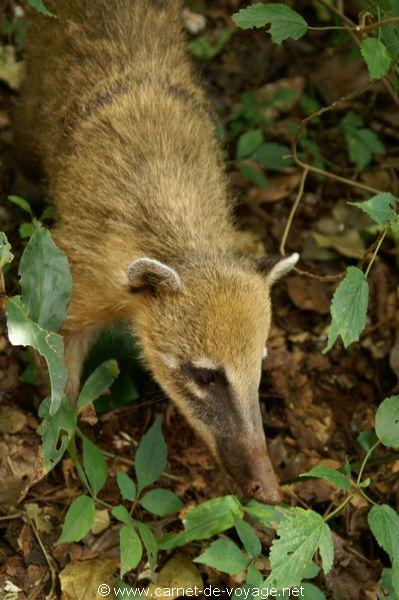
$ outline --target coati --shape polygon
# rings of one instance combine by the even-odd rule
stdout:
[[[267,451],[258,398],[261,367],[271,320],[270,287],[296,264],[298,254],[272,261],[258,261],[240,254],[240,234],[233,223],[232,204],[210,105],[196,78],[185,50],[185,39],[180,26],[180,0],[59,0],[45,2],[56,17],[49,18],[32,11],[27,20],[27,46],[26,77],[15,119],[15,143],[21,155],[29,157],[31,170],[41,168],[59,217],[53,235],[69,259],[73,277],[73,293],[63,333],[69,374],[67,391],[72,398],[77,396],[82,362],[98,329],[121,317],[129,322],[137,335],[146,364],[157,381],[246,494],[269,503],[280,502],[280,491]]]

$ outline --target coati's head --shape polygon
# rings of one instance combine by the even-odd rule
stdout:
[[[268,259],[255,265],[249,262],[220,262],[174,268],[150,258],[141,258],[130,263],[128,274],[129,286],[138,303],[136,330],[140,338],[144,357],[155,378],[245,493],[268,503],[280,502],[280,491],[267,451],[258,397],[262,360],[266,355],[271,316],[270,289],[275,282],[292,269],[298,259],[298,254],[273,261]]]

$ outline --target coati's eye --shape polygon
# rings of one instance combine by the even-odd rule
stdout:
[[[196,383],[202,387],[208,387],[216,384],[218,373],[217,371],[211,369],[201,368],[196,368],[193,373]]]

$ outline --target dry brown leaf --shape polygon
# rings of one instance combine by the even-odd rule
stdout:
[[[0,80],[5,82],[10,88],[14,90],[18,90],[22,81],[24,73],[24,62],[16,62],[14,47],[8,46],[4,49],[6,53],[6,62],[0,62]]]
[[[22,430],[26,423],[26,415],[19,410],[9,406],[0,406],[0,432],[6,434],[13,434],[18,432]]]
[[[287,290],[290,298],[297,307],[303,310],[308,310],[316,312],[320,314],[326,314],[329,312],[330,302],[330,297],[325,285],[318,281],[314,280],[308,280],[302,277],[296,276],[292,276],[287,279]]]
[[[198,590],[202,590],[203,584],[201,575],[197,568],[191,560],[181,554],[177,554],[164,565],[159,574],[156,583],[152,583],[147,587],[148,595],[145,597],[166,597],[170,599],[174,599],[184,595],[183,591],[189,588],[194,589],[196,586]]]
[[[99,586],[103,585],[105,591],[109,585],[110,592],[106,597],[110,600],[114,598],[112,582],[112,578],[118,567],[118,560],[115,558],[107,558],[103,559],[96,559],[84,561],[76,561],[69,564],[61,571],[59,575],[62,593],[61,600],[100,600],[105,596],[99,593]]]
[[[322,248],[331,248],[340,253],[340,254],[349,258],[356,258],[358,259],[362,257],[365,251],[365,246],[363,240],[360,236],[359,232],[353,229],[344,232],[340,235],[324,235],[316,232],[312,232],[312,235],[317,244]]]
[[[97,535],[101,533],[106,529],[107,529],[110,524],[110,518],[109,513],[107,509],[101,510],[95,510],[95,517],[93,525],[91,530],[94,535]]]

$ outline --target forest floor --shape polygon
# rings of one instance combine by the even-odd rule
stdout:
[[[384,244],[369,277],[371,294],[366,328],[359,342],[345,350],[340,342],[325,355],[331,296],[339,280],[330,277],[342,273],[349,264],[356,264],[369,245],[370,220],[346,202],[364,198],[358,190],[324,178],[309,176],[286,242],[286,251],[301,253],[300,268],[313,276],[293,273],[273,293],[274,315],[260,392],[262,411],[272,461],[283,485],[284,502],[326,513],[337,505],[337,492],[327,483],[317,480],[291,481],[317,464],[339,468],[346,457],[358,461],[365,455],[356,438],[361,431],[373,429],[375,410],[383,398],[396,392],[399,378],[398,295],[398,248],[391,239]],[[264,188],[250,181],[235,165],[236,138],[245,128],[258,127],[256,111],[261,105],[265,141],[289,146],[296,126],[312,111],[368,84],[366,68],[357,57],[349,62],[350,42],[328,45],[322,32],[278,47],[263,30],[235,31],[217,55],[197,63],[223,127],[227,160],[240,223],[257,234],[268,252],[277,253],[289,213],[296,196],[303,171],[296,166],[262,170],[269,184]],[[9,346],[5,326],[0,333],[0,588],[6,581],[14,583],[0,598],[33,600],[44,598],[50,589],[53,572],[60,573],[72,561],[109,557],[111,571],[118,554],[117,532],[106,521],[80,543],[54,546],[66,509],[81,486],[70,459],[66,458],[48,477],[31,487],[21,503],[17,502],[32,473],[39,444],[37,408],[41,400],[38,389],[20,380],[25,368],[25,352]],[[332,169],[380,190],[398,192],[395,171],[399,165],[399,110],[380,83],[362,96],[339,105],[337,111],[314,119],[307,131]],[[164,479],[164,486],[172,488],[189,507],[208,498],[232,492],[232,485],[181,416],[155,393],[100,415],[99,424],[91,430],[87,425],[89,436],[117,458],[110,460],[110,468],[133,465],[130,438],[138,441],[156,413],[164,413],[163,429],[168,445],[170,479]],[[386,557],[373,540],[367,524],[367,503],[356,494],[344,515],[334,525],[335,565],[328,576],[320,574],[315,583],[333,600],[376,599],[382,566],[387,564]],[[10,112],[18,92],[9,73],[0,67],[0,196],[0,229],[5,231],[18,257],[25,243],[18,235],[18,226],[26,219],[22,211],[5,200],[10,193],[24,194],[22,180],[13,162]],[[340,120],[349,111],[356,112],[379,137],[386,150],[360,172],[349,165]],[[399,507],[399,460],[372,467],[373,499]],[[232,27],[229,16],[239,8],[236,0],[196,2],[196,11],[203,13],[209,38],[219,40],[220,32]],[[216,575],[211,568],[200,566],[204,580],[229,586],[234,578]],[[112,478],[102,494],[109,503],[117,503],[117,489]],[[255,97],[258,108],[243,117],[243,102],[251,103]],[[8,280],[8,292],[17,289],[15,265]],[[185,13],[188,30],[199,24],[191,13]],[[266,548],[271,542],[269,533],[259,532]],[[182,552],[192,556],[200,549],[187,547]],[[168,558],[163,552],[160,565]]]

